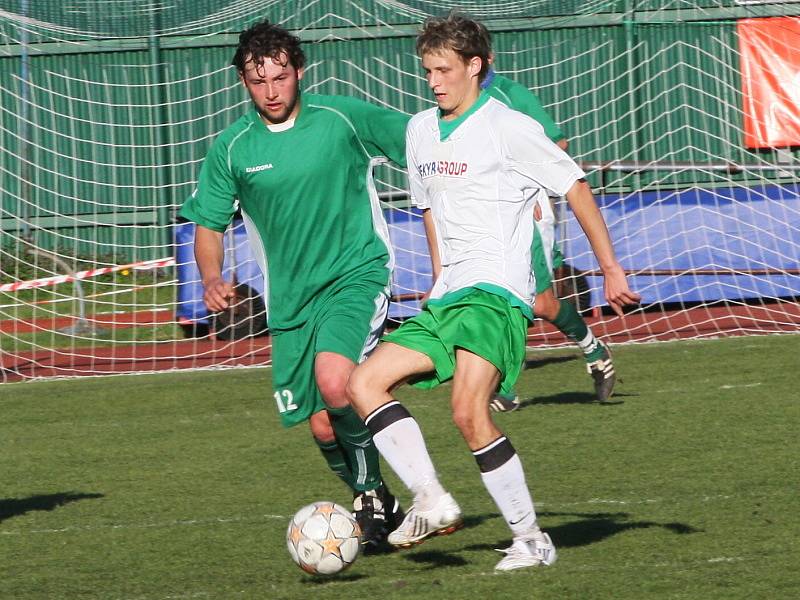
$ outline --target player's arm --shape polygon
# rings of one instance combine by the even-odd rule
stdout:
[[[625,273],[616,258],[607,227],[589,186],[587,182],[582,178],[575,181],[566,194],[566,199],[575,216],[588,239],[604,276],[604,287],[605,299],[618,316],[623,316],[623,306],[637,304],[640,300],[640,295],[630,290],[628,284]]]
[[[430,202],[418,168],[416,157],[417,144],[413,128],[409,126],[405,135],[406,156],[408,179],[411,204],[422,210],[422,218],[431,261],[432,273],[432,279],[434,283],[439,277],[441,270],[441,260],[434,220],[430,208]],[[427,299],[430,290],[423,295],[423,302]]]
[[[214,313],[228,308],[230,299],[234,297],[234,291],[231,283],[223,279],[222,271],[224,256],[223,233],[202,226],[197,224],[195,233],[194,252],[204,290],[203,300],[208,309]]]
[[[441,261],[438,248],[438,240],[432,215],[430,209],[428,208],[422,211],[422,217],[430,256],[432,269],[432,277],[434,281],[439,277],[441,270]]]
[[[590,188],[584,178],[585,174],[566,153],[544,135],[544,131],[539,123],[530,119],[512,116],[501,124],[504,129],[504,137],[512,169],[552,195],[565,196],[578,221],[587,237],[604,275],[604,290],[606,300],[617,315],[622,316],[622,307],[639,302],[640,296],[629,289],[624,271],[616,258],[607,228]]]
[[[569,144],[565,135],[542,105],[537,95],[520,83],[499,75],[495,75],[498,80],[497,85],[502,89],[503,99],[508,102],[511,108],[529,116],[538,122],[543,128],[546,135],[562,150],[566,152]],[[542,209],[538,202],[534,208],[534,219],[539,222],[542,218]]]
[[[406,167],[406,157],[405,138],[409,115],[354,98],[348,97],[333,97],[338,98],[337,105],[347,115],[354,127],[361,141],[372,157],[384,156],[400,167]]]

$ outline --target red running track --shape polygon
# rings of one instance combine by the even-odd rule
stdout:
[[[217,341],[209,338],[96,347],[90,345],[74,348],[0,354],[0,381],[11,382],[44,377],[64,377],[162,371],[210,367],[267,365],[270,358],[271,341],[268,337],[231,342]],[[677,340],[682,339],[777,333],[800,333],[800,302],[779,302],[761,306],[738,306],[702,307],[673,312],[636,312],[623,318],[605,317],[587,319],[595,334],[610,343]],[[172,314],[166,311],[98,316],[93,322],[104,328],[143,326],[172,321]],[[73,319],[50,319],[45,322],[0,321],[0,333],[9,334],[55,329],[73,324]],[[533,347],[566,343],[564,337],[549,324],[539,321],[529,329],[529,345]]]

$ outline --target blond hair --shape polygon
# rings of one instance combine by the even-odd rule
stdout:
[[[450,49],[460,56],[465,63],[469,62],[473,57],[481,57],[482,65],[479,74],[479,80],[483,80],[490,66],[491,50],[491,37],[486,27],[478,22],[455,12],[451,13],[445,17],[435,17],[427,20],[417,38],[416,45],[417,54],[421,57],[425,54],[436,54]]]

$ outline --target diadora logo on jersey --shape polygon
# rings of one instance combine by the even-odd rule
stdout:
[[[266,164],[250,167],[245,168],[246,173],[254,173],[274,168],[270,162]]]
[[[466,174],[468,167],[467,162],[443,161],[431,161],[433,162],[424,163],[418,166],[419,173],[422,178],[425,178],[437,175],[448,176],[462,176]]]

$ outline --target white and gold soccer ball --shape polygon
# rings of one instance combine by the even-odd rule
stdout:
[[[333,502],[319,501],[300,508],[290,521],[287,533],[287,546],[290,554],[295,563],[308,573],[316,575],[333,575],[349,567],[357,558],[361,545],[361,529],[349,510]]]

